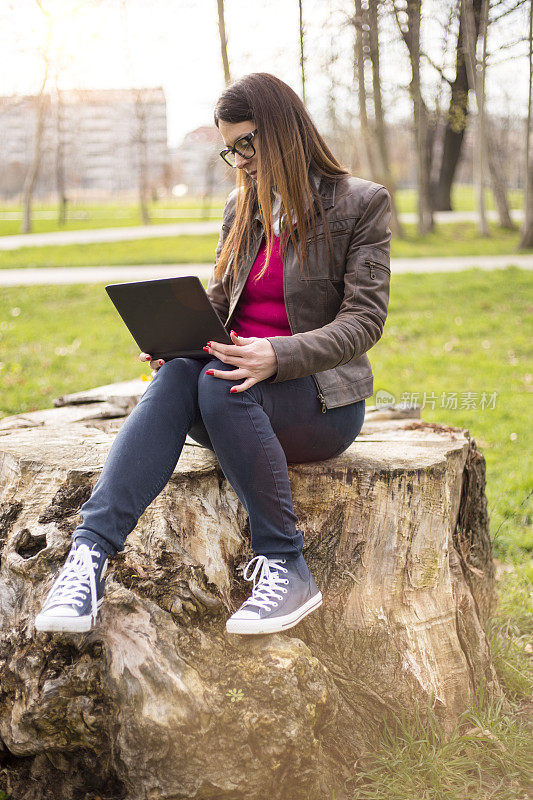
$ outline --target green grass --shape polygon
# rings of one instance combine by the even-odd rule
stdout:
[[[508,697],[517,702],[532,697],[533,693],[533,560],[514,567],[510,572],[505,572],[498,582],[498,605],[495,613],[488,623],[486,629],[491,648],[492,658],[501,683]]]
[[[455,184],[452,190],[452,207],[454,211],[472,211],[476,208],[475,191],[473,185],[459,184]],[[401,212],[417,212],[417,195],[414,189],[406,189],[404,190],[399,190],[396,195],[398,207]],[[523,192],[520,190],[511,190],[507,194],[510,209],[519,209],[523,207]],[[485,189],[485,199],[487,210],[493,210],[496,208],[492,193],[489,189]]]
[[[92,244],[34,247],[26,247],[8,251],[0,251],[0,268],[53,267],[190,263],[212,263],[218,238],[218,234],[169,237]],[[520,232],[505,230],[491,224],[492,235],[487,238],[479,237],[475,225],[468,223],[452,223],[438,226],[434,232],[424,237],[418,236],[414,225],[405,225],[406,236],[403,240],[393,236],[391,252],[393,257],[427,257],[481,255],[506,255],[516,251],[520,240]]]
[[[193,263],[214,263],[214,255],[218,239],[218,234],[155,238],[135,241],[126,241],[80,245],[47,246],[43,247],[26,247],[11,251],[0,251],[0,268],[49,267],[64,267],[85,266]]]
[[[447,735],[430,709],[417,714],[413,723],[413,709],[397,718],[392,725],[386,727],[379,750],[369,753],[358,761],[359,773],[345,786],[353,800],[527,800],[531,787],[531,771],[533,764],[531,746],[531,731],[520,717],[520,709],[505,709],[503,700],[486,704],[480,696],[472,705],[462,716],[456,729],[451,735]]]
[[[60,226],[57,220],[58,206],[50,203],[33,203],[32,233],[42,233],[56,231],[124,227],[142,225],[139,205],[131,202],[94,204],[73,202],[69,204],[66,223]],[[152,224],[161,224],[198,221],[203,218],[196,214],[185,216],[170,216],[164,212],[179,211],[185,214],[189,210],[202,209],[203,205],[200,199],[192,198],[188,200],[172,200],[149,203],[149,211]],[[20,205],[0,203],[0,236],[20,234],[22,221],[20,217],[22,210]],[[211,201],[208,219],[221,219],[224,198],[217,197]],[[52,217],[44,219],[40,216],[45,214]],[[10,218],[13,213],[17,214],[18,218]]]
[[[96,203],[73,201],[69,203],[66,224],[61,227],[57,221],[57,204],[49,202],[34,202],[33,207],[34,214],[32,232],[39,233],[61,230],[72,230],[141,225],[141,218],[138,204],[132,199],[121,202],[106,202]],[[148,203],[151,220],[154,224],[160,224],[181,221],[189,221],[187,217],[171,218],[163,212],[170,210],[178,210],[199,209],[203,208],[203,200],[198,197],[161,200]],[[21,219],[3,219],[3,215],[13,212],[22,213],[21,204],[4,202],[0,206],[0,236],[17,234],[21,232]],[[475,207],[474,189],[470,185],[455,185],[452,194],[452,202],[455,211],[473,211]],[[417,212],[417,197],[414,189],[405,189],[397,192],[397,201],[400,212]],[[212,199],[210,214],[212,218],[220,218],[226,196],[217,196]],[[523,193],[518,190],[508,192],[508,200],[511,208],[521,208],[523,204]],[[495,209],[492,193],[487,188],[486,193],[487,209]],[[40,219],[42,213],[53,216],[49,219]],[[199,218],[192,215],[189,220],[194,221]]]
[[[390,391],[398,403],[404,392],[409,402],[414,392],[423,418],[467,428],[485,454],[487,465],[487,491],[491,529],[498,554],[507,558],[533,548],[531,489],[532,426],[531,420],[533,381],[531,356],[533,339],[531,293],[533,285],[533,274],[510,266],[506,269],[487,272],[476,269],[442,275],[427,273],[392,276],[389,312],[382,338],[372,350],[370,356],[375,377],[374,388]],[[490,396],[495,392],[495,404],[491,409]],[[483,409],[483,392],[489,401]]]

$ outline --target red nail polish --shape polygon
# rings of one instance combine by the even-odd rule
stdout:
[[[209,349],[206,345],[205,347],[204,345],[203,350],[209,352]]]
[[[159,360],[159,365],[163,365],[164,363],[164,361],[163,360]]]
[[[208,375],[214,375],[214,370],[210,369],[211,370],[207,370],[206,373]]]
[[[230,391],[230,393],[236,393],[237,391],[237,389],[235,388],[231,388]]]

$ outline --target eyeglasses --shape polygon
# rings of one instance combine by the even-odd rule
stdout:
[[[253,137],[257,134],[258,130],[256,128],[254,131],[241,137],[235,142],[233,147],[226,147],[219,153],[226,163],[233,167],[236,167],[236,162],[235,153],[239,154],[243,158],[249,160],[257,153],[252,143]]]

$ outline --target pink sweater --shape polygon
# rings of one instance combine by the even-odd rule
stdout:
[[[264,235],[260,248],[238,302],[232,326],[236,333],[245,337],[259,337],[291,335],[290,329],[285,308],[283,290],[283,257],[280,237],[274,235],[272,254],[265,274],[256,283],[254,279],[264,266],[266,254],[266,241]]]

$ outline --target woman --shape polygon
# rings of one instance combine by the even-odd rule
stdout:
[[[227,631],[251,635],[288,629],[321,605],[322,597],[302,554],[304,535],[293,509],[287,463],[325,460],[343,452],[359,434],[365,415],[365,399],[373,394],[373,376],[366,352],[381,338],[389,300],[390,197],[385,187],[353,177],[334,158],[296,93],[288,85],[269,73],[253,73],[227,86],[215,106],[214,119],[225,145],[220,155],[236,170],[237,182],[225,205],[215,267],[206,290],[234,344],[206,342],[206,359],[176,358],[165,364],[142,352],[138,358],[151,362],[153,380],[118,432],[93,493],[81,508],[82,521],[74,533],[71,551],[36,620],[37,630],[84,631],[94,626],[104,593],[104,576],[109,557],[120,550],[144,510],[163,489],[173,472],[187,435],[215,451],[221,468],[249,515],[253,556],[245,568],[244,578],[253,582],[252,594],[226,622]]]

